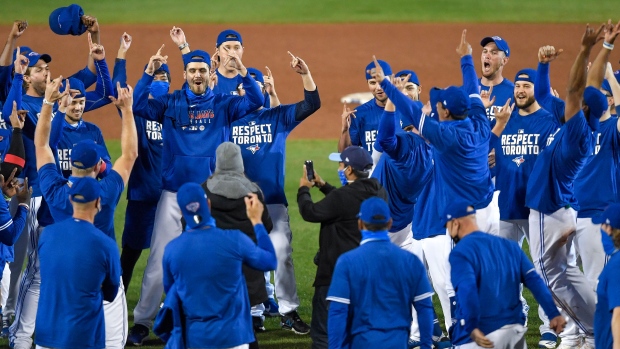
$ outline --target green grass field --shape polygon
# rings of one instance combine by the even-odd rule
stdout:
[[[383,1],[369,0],[272,0],[264,1],[241,0],[233,2],[221,1],[187,0],[180,2],[165,0],[140,1],[136,0],[82,0],[77,2],[84,8],[86,13],[94,15],[103,23],[150,23],[173,24],[196,23],[336,23],[359,22],[544,22],[568,23],[593,21],[597,23],[611,16],[617,16],[620,6],[617,0],[598,0],[594,2],[579,0],[527,0],[523,1],[505,0],[485,1],[463,0],[387,0]],[[22,1],[3,1],[0,17],[0,24],[11,23],[14,19],[25,18],[32,24],[46,24],[51,10],[60,6],[67,6],[70,2],[43,0],[26,0]]]

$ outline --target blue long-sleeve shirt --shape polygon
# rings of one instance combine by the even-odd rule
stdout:
[[[551,92],[551,88],[549,72],[549,63],[539,63],[538,65],[534,88],[534,95],[537,102],[546,110],[556,117],[558,123],[563,124],[564,120],[565,102],[561,99],[554,96]]]
[[[550,319],[560,315],[555,305],[550,292],[541,278],[536,272],[532,263],[515,242],[482,232],[474,232],[464,237],[455,246],[450,254],[451,278],[456,294],[456,323],[452,328],[452,345],[461,345],[471,342],[470,334],[476,328],[480,329],[484,334],[488,334],[508,324],[524,324],[525,320],[520,299],[520,283],[524,284],[532,293]]]
[[[149,91],[148,87],[153,82],[153,76],[144,73],[134,90],[134,115],[162,123],[163,148],[162,163],[163,189],[176,192],[183,183],[189,182],[202,183],[211,175],[215,168],[215,150],[221,143],[230,139],[230,126],[232,122],[257,109],[263,105],[264,99],[256,81],[248,75],[242,79],[246,95],[242,97],[219,94],[215,94],[209,89],[192,104],[187,96],[190,92],[184,89],[153,99],[148,99]]]

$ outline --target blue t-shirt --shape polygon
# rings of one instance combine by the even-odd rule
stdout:
[[[363,336],[364,348],[403,348],[406,344],[406,338],[402,343],[396,342],[401,336],[389,336],[390,331],[404,331],[408,334],[412,319],[411,307],[414,303],[432,296],[433,292],[428,279],[425,267],[415,255],[403,250],[386,240],[368,240],[357,248],[343,254],[338,258],[326,300],[349,304],[350,324],[348,331],[352,348],[360,347],[356,338],[364,334],[374,334],[376,338],[370,335]],[[381,305],[377,305],[376,299],[381,299]]]
[[[620,307],[620,253],[615,252],[611,257],[599,277],[597,289],[597,301],[594,322],[595,347],[602,349],[612,349],[613,345],[613,339],[611,327],[612,315],[615,308]]]
[[[529,219],[529,210],[525,205],[527,183],[539,153],[553,140],[549,137],[560,127],[556,118],[542,108],[537,111],[526,116],[520,115],[518,110],[514,110],[500,138],[492,134],[492,144],[494,142],[497,173],[495,185],[500,192],[499,197],[500,219],[506,220]]]
[[[223,76],[218,70],[216,70],[217,78],[217,85],[214,86],[213,91],[214,94],[239,95],[237,90],[238,86],[242,84],[241,76],[239,75],[232,78],[228,78]]]
[[[52,216],[55,222],[59,222],[70,218],[73,214],[73,208],[69,198],[69,187],[68,183],[73,177],[66,179],[59,173],[54,163],[50,163],[43,166],[39,169],[39,174],[43,196],[48,206]],[[94,225],[99,229],[115,241],[114,222],[114,212],[122,193],[124,189],[124,183],[122,178],[116,171],[112,170],[106,177],[99,181],[102,189],[101,194],[101,211],[96,215]]]
[[[595,139],[582,111],[580,111],[563,125],[555,135],[551,144],[541,151],[528,180],[526,195],[526,206],[545,214],[550,214],[564,207],[571,207],[579,212],[580,207],[574,194],[574,181],[586,162],[587,158],[593,151]]]
[[[59,164],[63,177],[68,178],[72,172],[72,168],[70,158],[72,148],[73,149],[74,145],[83,140],[92,140],[102,147],[100,148],[105,151],[102,158],[106,164],[106,173],[111,170],[112,164],[100,128],[94,124],[86,121],[81,121],[75,126],[73,126],[64,121],[62,133],[56,148]]]
[[[356,112],[355,113],[356,117],[352,117],[349,132],[352,144],[366,149],[370,153],[372,153],[373,147],[378,131],[380,118],[384,111],[384,107],[377,106],[376,99],[373,99],[355,108]]]
[[[599,131],[594,133],[595,141],[594,152],[588,157],[587,162],[579,173],[574,183],[576,197],[580,207],[578,214],[578,218],[590,218],[601,212],[610,204],[618,201],[618,184],[617,177],[620,161],[620,133],[617,128],[618,122],[618,117],[612,117],[600,123]]]
[[[112,301],[118,292],[121,272],[120,257],[116,244],[92,224],[82,220],[71,218],[47,227],[41,233],[38,249],[40,262],[41,290],[36,319],[35,343],[40,346],[51,348],[84,349],[105,349],[105,332],[103,300]]]
[[[203,229],[186,231],[166,245],[163,257],[163,282],[166,293],[174,283],[181,302],[184,306],[186,346],[190,348],[229,348],[254,341],[249,300],[245,279],[242,272],[243,263],[258,270],[267,270],[263,264],[267,260],[272,258],[275,266],[275,256],[271,245],[271,258],[267,251],[259,247],[246,235],[238,230],[224,230],[214,227]],[[265,227],[261,224],[254,227],[260,246],[264,239],[269,240]]]
[[[486,114],[489,121],[494,125],[495,123],[495,115],[505,104],[508,99],[510,99],[512,104],[514,100],[514,83],[505,78],[504,77],[500,84],[494,86],[490,98],[496,97],[493,105],[486,109]],[[490,86],[486,86],[481,83],[481,79],[479,79],[480,91],[488,91]]]
[[[263,192],[266,204],[287,204],[284,188],[285,182],[285,163],[286,139],[290,133],[300,122],[295,119],[296,104],[282,105],[275,108],[265,108],[255,111],[232,123],[230,140],[240,146],[244,165],[245,173],[249,179],[257,183]]]
[[[451,278],[456,294],[455,324],[452,328],[452,345],[460,345],[472,342],[470,335],[475,328],[480,329],[484,334],[488,334],[508,324],[524,324],[525,320],[520,299],[520,284],[524,283],[534,294],[550,319],[559,315],[548,289],[536,272],[532,263],[518,245],[513,241],[481,232],[473,232],[460,240],[451,251],[449,258],[451,269]]]

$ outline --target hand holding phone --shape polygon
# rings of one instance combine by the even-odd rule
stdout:
[[[306,171],[307,180],[311,182],[315,180],[314,174],[313,161],[311,160],[307,160],[305,161]]]

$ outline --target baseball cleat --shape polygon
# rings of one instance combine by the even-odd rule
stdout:
[[[252,316],[252,320],[253,326],[254,331],[258,333],[259,332],[265,332],[266,330],[265,326],[264,328],[264,323],[263,319],[259,316]]]
[[[306,334],[310,333],[310,328],[300,317],[296,311],[291,311],[281,316],[281,328],[286,330],[290,330],[297,334]]]
[[[556,335],[552,333],[547,332],[542,334],[538,344],[538,348],[543,348],[552,349],[557,347],[557,337]]]
[[[421,345],[421,342],[410,338],[408,341],[408,345],[407,348],[410,349],[420,349]]]
[[[130,330],[127,338],[127,342],[128,344],[132,344],[136,346],[141,346],[146,338],[148,337],[149,333],[149,329],[145,326],[139,324],[135,324]]]
[[[451,348],[452,346],[452,344],[450,340],[447,336],[443,336],[437,341],[433,341],[433,348],[436,349],[444,349]]]
[[[266,300],[263,304],[265,307],[263,314],[265,316],[271,317],[275,317],[280,315],[279,311],[279,307],[274,298],[269,298],[267,302]]]

